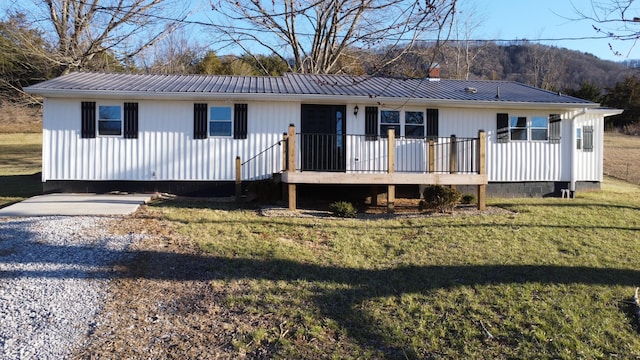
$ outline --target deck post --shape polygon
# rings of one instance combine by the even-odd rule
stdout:
[[[450,138],[450,144],[449,169],[450,174],[454,174],[457,173],[456,166],[457,154],[456,135],[452,134]],[[451,189],[456,189],[456,185],[450,185]]]
[[[282,172],[287,171],[287,157],[288,145],[287,138],[288,140],[287,133],[283,133],[283,137],[281,142],[282,146],[281,145],[282,155]]]
[[[296,171],[295,160],[295,126],[292,124],[290,124],[288,129],[287,140],[287,171],[292,172],[292,173]],[[289,210],[296,210],[296,184],[288,183],[288,200]]]
[[[486,132],[483,130],[479,130],[478,137],[478,173],[481,175],[486,175]],[[477,190],[477,206],[478,210],[486,210],[486,185],[478,185]]]
[[[241,198],[241,171],[242,173],[241,166],[241,160],[240,156],[236,156],[235,163],[235,197],[237,202],[240,202]]]
[[[395,173],[395,132],[394,128],[388,128],[388,147],[387,151],[388,157],[388,173]],[[395,184],[388,184],[387,197],[387,213],[394,213],[395,209]]]
[[[434,139],[429,139],[428,160],[428,165],[429,173],[434,173],[435,171],[435,152]]]

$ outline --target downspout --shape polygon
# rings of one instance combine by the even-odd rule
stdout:
[[[580,112],[576,114],[571,117],[571,134],[570,138],[571,140],[570,144],[571,154],[571,166],[570,179],[569,190],[575,194],[577,178],[577,153],[578,151],[576,147],[577,137],[576,138],[577,128],[577,123],[576,119],[580,116],[585,115],[588,109],[584,108]]]

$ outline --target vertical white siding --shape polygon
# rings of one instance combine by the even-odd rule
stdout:
[[[454,134],[458,137],[477,137],[479,129],[485,130],[487,137],[487,162],[486,166],[489,182],[542,181],[560,181],[562,161],[560,144],[552,144],[547,141],[516,141],[505,143],[496,143],[496,119],[497,113],[506,113],[519,116],[547,116],[554,111],[537,110],[471,109],[440,109],[439,116],[439,126],[440,136],[448,136]]]
[[[81,100],[47,99],[44,112],[43,167],[43,180],[233,180],[235,176],[235,157],[240,156],[243,162],[280,141],[290,123],[299,124],[300,105],[293,103],[250,103],[248,107],[248,138],[244,140],[235,140],[231,138],[211,138],[199,140],[193,140],[193,101],[139,101],[139,128],[138,139],[125,139],[121,137],[97,137],[93,139],[81,139],[80,132],[81,115],[80,110]],[[266,153],[243,166],[243,178],[250,179],[268,176],[282,168],[280,146],[276,145],[271,152]],[[125,101],[110,101],[109,103],[120,104]]]
[[[139,101],[139,128],[138,139],[127,139],[116,137],[81,138],[81,99],[45,99],[43,139],[43,180],[164,180],[168,181],[191,180],[233,180],[235,176],[235,159],[238,155],[245,164],[242,169],[245,180],[264,178],[282,169],[282,145],[277,145],[290,124],[295,124],[299,132],[301,105],[296,102],[248,102],[248,138],[243,140],[224,138],[193,139],[193,101]],[[439,137],[447,137],[454,134],[459,138],[478,137],[478,129],[485,129],[487,136],[487,171],[490,182],[529,181],[569,181],[571,176],[571,162],[576,161],[577,181],[600,181],[602,176],[602,117],[597,114],[563,113],[562,144],[552,144],[547,141],[496,142],[496,113],[503,112],[520,116],[547,116],[558,111],[485,109],[460,109],[439,107]],[[347,169],[357,171],[385,171],[387,162],[386,140],[366,141],[362,136],[348,137],[346,148]],[[427,143],[405,138],[396,148],[398,171],[425,171],[428,160]],[[594,129],[594,152],[573,151],[572,121],[577,126],[593,125]],[[353,115],[354,104],[348,104],[346,109],[346,134],[363,135],[365,104],[360,102],[358,116]],[[462,164],[472,161],[470,156],[458,158]],[[438,165],[437,172],[449,166],[448,162]],[[111,104],[124,104],[123,100],[107,102]],[[230,103],[209,102],[215,104],[234,105]],[[270,151],[259,153],[273,146]]]
[[[574,140],[572,145],[575,156],[574,160],[576,164],[575,168],[576,172],[575,180],[580,181],[602,181],[603,167],[603,149],[604,121],[603,116],[599,114],[588,113],[575,116],[576,127],[593,126],[593,151],[587,152],[582,149],[578,150]],[[583,132],[583,144],[584,146],[584,130]],[[575,134],[572,138],[575,139]]]

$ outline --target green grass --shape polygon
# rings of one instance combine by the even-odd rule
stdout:
[[[42,189],[40,174],[41,168],[42,134],[23,133],[19,134],[4,134],[0,133],[0,207],[18,201],[22,200],[27,197],[41,193]]]
[[[583,193],[576,199],[531,199],[495,200],[491,205],[507,208],[518,214],[453,217],[425,217],[393,220],[264,218],[249,210],[193,207],[187,203],[161,203],[156,209],[185,236],[198,242],[201,248],[218,258],[212,288],[224,295],[225,305],[238,314],[250,313],[263,319],[259,326],[246,325],[232,345],[248,353],[257,346],[267,346],[276,358],[566,358],[632,358],[640,356],[640,336],[627,302],[640,282],[638,267],[640,231],[640,188],[607,179],[604,192]]]

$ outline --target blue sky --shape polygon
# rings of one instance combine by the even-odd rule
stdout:
[[[482,21],[472,34],[473,39],[520,39],[596,37],[603,35],[596,32],[592,25],[603,26],[588,20],[572,21],[567,19],[578,17],[573,5],[586,13],[591,13],[591,0],[459,0],[461,11],[465,12],[465,7],[470,6],[475,7],[474,16]],[[629,59],[640,59],[640,44],[635,45],[630,41],[617,41],[610,39],[592,40],[581,40],[543,41],[546,44],[590,53],[600,58],[617,61]],[[640,1],[636,1],[629,13],[631,17],[640,17]],[[618,57],[610,50],[609,43],[623,55]],[[636,31],[640,31],[640,23],[635,24]]]
[[[469,19],[476,24],[471,34],[471,39],[486,40],[500,39],[509,40],[523,40],[573,38],[603,36],[593,29],[593,25],[603,26],[588,20],[577,21],[569,19],[578,17],[574,5],[586,13],[592,13],[591,2],[607,3],[615,0],[458,0],[459,20]],[[630,41],[618,41],[611,39],[589,39],[585,40],[546,40],[541,43],[590,53],[600,58],[617,61],[629,59],[640,59],[640,43],[635,45]],[[180,2],[182,10],[192,9],[195,13],[190,20],[211,21],[211,0],[185,0]],[[192,28],[186,32],[189,37],[195,38],[200,45],[205,45],[212,40],[210,28]],[[5,0],[0,0],[0,8],[5,9],[20,5],[28,8],[32,6],[31,0],[13,1],[2,5]],[[640,0],[636,0],[629,12],[629,17],[640,16]],[[623,56],[616,56],[609,48],[609,43]],[[640,33],[640,22],[631,24]],[[225,49],[237,53],[238,49]]]

